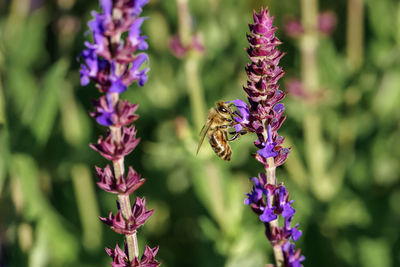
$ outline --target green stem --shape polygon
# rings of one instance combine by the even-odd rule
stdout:
[[[135,257],[139,257],[139,253],[138,244],[136,233],[132,234],[126,234],[126,238],[128,249],[128,257],[131,262]],[[132,212],[131,208],[130,199],[128,194],[119,194],[118,199],[122,214],[126,221],[132,216]],[[124,166],[124,157],[120,158],[120,159],[113,161],[114,173],[117,180],[124,176],[125,169]],[[111,127],[111,136],[113,141],[118,145],[121,139],[121,127]]]
[[[273,157],[269,157],[268,159],[267,157],[268,168],[266,168],[267,182],[267,184],[275,185],[277,184],[276,173],[276,168]],[[277,244],[273,244],[273,248],[276,264],[277,267],[282,267],[284,262],[284,259],[282,249],[282,245],[279,243],[275,243]],[[271,231],[279,227],[278,220],[279,219],[275,219],[275,220],[269,222],[270,230]],[[275,201],[273,200],[275,199],[271,198],[271,202]]]

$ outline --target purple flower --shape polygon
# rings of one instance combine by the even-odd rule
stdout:
[[[100,220],[104,223],[110,226],[112,230],[120,234],[130,235],[135,233],[137,228],[144,224],[147,219],[151,216],[154,211],[152,210],[147,210],[145,206],[145,198],[141,199],[137,197],[136,201],[132,209],[132,215],[127,219],[124,218],[118,204],[118,211],[114,216],[111,211],[108,218],[100,217]]]
[[[108,160],[112,160],[114,161],[126,156],[126,155],[131,153],[138,144],[140,142],[140,138],[136,138],[136,131],[134,126],[129,127],[122,127],[122,133],[120,143],[116,143],[112,138],[110,132],[107,133],[105,140],[101,135],[99,138],[97,144],[90,144],[90,147],[96,151],[98,151],[102,156]]]
[[[107,164],[106,168],[102,169],[96,166],[96,174],[98,178],[97,185],[105,191],[116,194],[131,194],[141,186],[146,180],[140,177],[142,176],[136,172],[132,167],[129,167],[128,173],[126,177],[120,177],[116,178],[110,168]]]
[[[302,266],[301,262],[305,260],[305,258],[302,254],[301,256],[301,250],[297,250],[296,252],[294,244],[288,242],[283,245],[282,249],[284,256],[284,266],[287,267],[300,267]]]
[[[124,243],[124,250],[121,250],[117,244],[115,249],[106,248],[107,254],[114,260],[111,264],[112,267],[156,267],[160,265],[160,264],[155,258],[159,248],[158,247],[151,248],[146,245],[145,250],[142,256],[140,262],[136,256],[133,261],[129,263],[128,254],[128,249],[126,243]]]
[[[254,204],[258,204],[259,202],[263,197],[264,190],[263,186],[257,178],[253,177],[249,179],[252,180],[254,184],[251,193],[245,194],[249,197],[245,200],[245,204],[248,205]]]

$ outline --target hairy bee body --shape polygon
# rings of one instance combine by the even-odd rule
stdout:
[[[220,158],[224,160],[229,161],[231,160],[232,152],[229,143],[228,144],[227,132],[226,130],[222,130],[218,129],[214,131],[209,130],[208,135],[209,142],[214,151]]]
[[[223,160],[230,161],[231,159],[232,152],[228,141],[230,141],[228,137],[229,131],[228,133],[229,128],[233,126],[232,111],[227,104],[222,101],[218,101],[215,107],[210,109],[207,118],[207,120],[201,132],[202,136],[197,149],[197,154],[199,150],[204,139],[205,135],[207,135],[210,144],[215,153]]]

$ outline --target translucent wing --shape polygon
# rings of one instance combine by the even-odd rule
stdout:
[[[211,125],[213,121],[214,120],[209,120],[203,127],[200,132],[201,138],[198,145],[197,149],[196,154],[197,155],[203,142],[206,135],[209,130]]]

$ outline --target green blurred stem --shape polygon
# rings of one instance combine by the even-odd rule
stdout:
[[[1,74],[0,77],[0,130],[1,132],[1,128],[6,124],[5,107],[5,103],[4,98],[3,89],[1,81]]]
[[[317,91],[319,89],[317,56],[318,36],[318,0],[302,0],[301,4],[302,24],[304,29],[304,33],[301,38],[300,42],[301,50],[302,81],[304,86],[305,90],[313,91]]]
[[[191,20],[188,5],[188,0],[176,0],[178,9],[178,20],[179,30],[178,28],[179,33],[179,37],[183,47],[187,47],[191,44],[192,40],[191,27]]]
[[[363,41],[364,35],[363,28],[364,14],[363,10],[364,6],[364,0],[348,0],[347,11],[347,38],[346,36],[347,58],[350,66],[353,70],[357,70],[361,66],[363,59]]]
[[[185,71],[187,80],[187,84],[189,93],[189,97],[191,109],[191,112],[196,131],[200,130],[204,122],[205,110],[205,102],[202,87],[200,82],[198,66],[198,59],[194,56],[189,55],[185,62]]]
[[[186,56],[184,64],[185,72],[189,94],[189,98],[190,102],[192,118],[195,125],[196,131],[200,130],[204,122],[205,108],[205,102],[202,88],[199,75],[199,54],[195,51],[190,51],[190,48]],[[192,41],[193,35],[192,36],[191,24],[192,26],[188,5],[188,0],[176,0],[178,11],[178,26],[179,38],[184,48],[185,47],[190,47]]]

